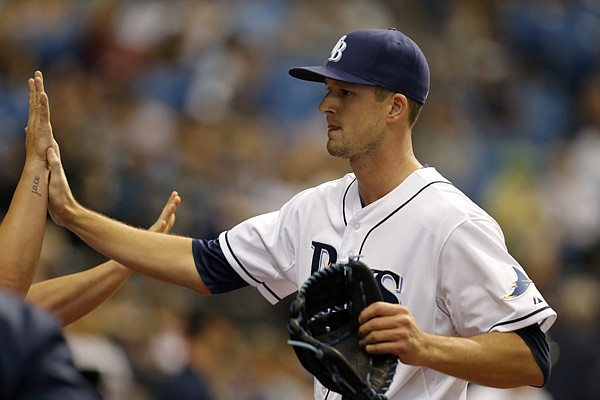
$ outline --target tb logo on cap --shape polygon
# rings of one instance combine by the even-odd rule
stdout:
[[[334,47],[331,52],[331,56],[329,57],[328,61],[337,62],[341,59],[342,55],[342,52],[346,49],[347,45],[345,41],[347,35],[343,35],[339,40]]]

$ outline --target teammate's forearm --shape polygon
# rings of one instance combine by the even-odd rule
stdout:
[[[32,282],[40,256],[47,217],[48,187],[48,171],[45,163],[37,162],[26,162],[25,166],[6,215],[0,226],[0,285],[21,293],[26,294]]]
[[[543,375],[529,348],[516,333],[508,333],[493,332],[469,338],[448,337],[429,334],[427,357],[423,365],[449,375],[482,385],[503,388],[522,386],[543,386]]]
[[[33,284],[26,298],[29,301],[56,314],[64,326],[69,324],[79,319],[101,305],[113,295],[134,272],[114,261],[110,260],[91,269],[84,271],[55,278]]]
[[[211,294],[202,281],[196,269],[192,253],[192,239],[183,237],[152,232],[132,227],[87,209],[77,203],[69,207],[63,215],[61,224],[76,234],[91,247],[107,257],[117,261],[135,271],[150,277],[189,288],[201,294]]]

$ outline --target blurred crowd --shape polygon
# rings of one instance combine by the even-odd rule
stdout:
[[[326,122],[316,109],[325,87],[296,80],[286,74],[290,66],[322,64],[341,35],[355,29],[393,26],[411,36],[421,46],[430,64],[432,79],[430,96],[413,133],[418,160],[436,167],[500,222],[509,248],[560,315],[549,335],[555,365],[548,386],[533,393],[472,391],[471,399],[596,399],[600,390],[600,221],[600,0],[583,0],[1,0],[0,11],[0,214],[7,209],[24,161],[24,130],[28,108],[27,80],[37,68],[43,71],[51,105],[53,127],[75,197],[85,206],[137,226],[150,226],[173,189],[183,196],[173,233],[208,239],[247,217],[276,209],[298,191],[350,171],[346,162],[327,155],[325,148]],[[285,341],[289,298],[273,308],[251,288],[209,298],[141,276],[133,276],[113,299],[66,330],[79,365],[101,388],[107,400],[158,400],[161,386],[197,354],[205,354],[203,370],[216,399],[266,400],[298,400],[312,397],[312,382]],[[84,270],[104,260],[76,237],[48,221],[38,280]],[[207,348],[193,351],[186,333],[187,316],[198,309],[218,309],[225,320],[213,326],[220,332],[203,341]]]

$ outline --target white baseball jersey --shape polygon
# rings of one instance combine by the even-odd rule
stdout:
[[[431,333],[450,336],[471,336],[493,331],[512,331],[538,323],[545,332],[554,322],[556,315],[520,266],[507,251],[501,229],[491,217],[432,168],[428,167],[416,171],[385,197],[365,207],[361,205],[355,176],[350,174],[299,193],[278,211],[254,217],[221,234],[220,241],[224,255],[238,274],[273,303],[296,291],[312,273],[332,263],[356,255],[373,270],[387,301],[400,303],[408,307],[423,330]],[[467,382],[426,368],[410,366],[399,363],[396,374],[387,394],[389,400],[412,399],[465,399]],[[341,400],[340,396],[315,383],[315,400]]]

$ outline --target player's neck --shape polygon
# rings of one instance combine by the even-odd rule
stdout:
[[[365,206],[370,204],[383,197],[392,191],[406,179],[410,174],[423,167],[412,154],[410,157],[403,157],[391,163],[384,162],[382,163],[372,163],[360,165],[355,165],[351,164],[357,179],[361,200]]]

